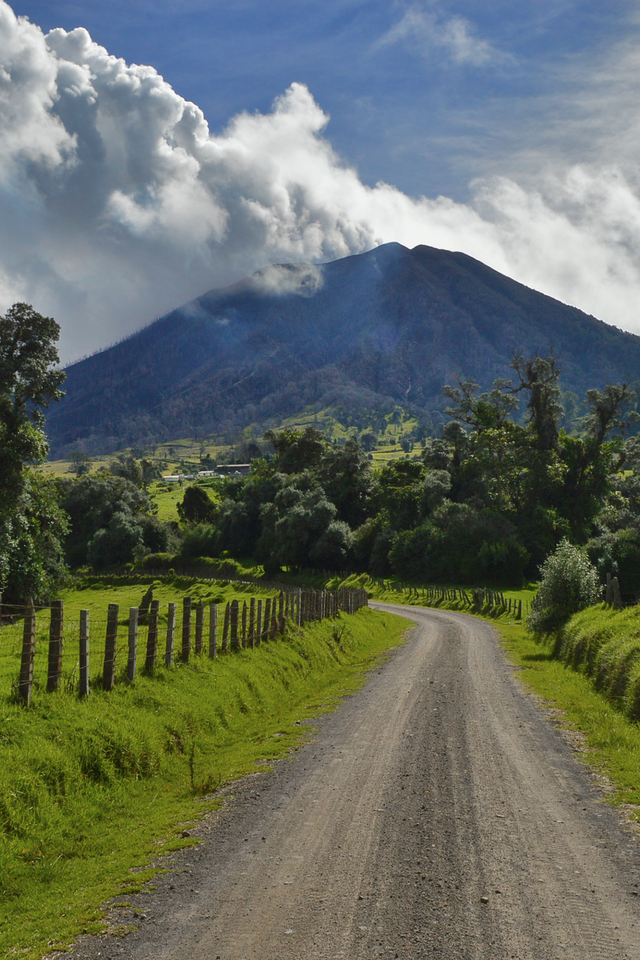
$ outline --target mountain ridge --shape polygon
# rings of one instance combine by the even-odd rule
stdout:
[[[53,455],[81,445],[91,452],[203,433],[229,432],[285,414],[290,415],[309,403],[403,403],[436,422],[441,418],[443,384],[458,375],[473,377],[485,386],[498,376],[508,376],[512,355],[555,352],[563,369],[563,386],[579,394],[608,382],[640,380],[640,339],[510,279],[468,255],[420,245],[411,250],[394,242],[326,264],[274,264],[227,288],[212,290],[171,312],[121,342],[67,367],[66,398],[48,413],[48,428]]]

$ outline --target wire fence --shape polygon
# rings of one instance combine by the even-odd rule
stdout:
[[[29,704],[34,690],[59,691],[87,695],[95,684],[108,691],[121,682],[133,682],[140,671],[152,675],[158,666],[172,667],[179,663],[186,664],[194,657],[226,655],[241,649],[253,648],[285,634],[288,622],[301,626],[308,622],[337,617],[340,612],[352,614],[369,603],[366,590],[347,588],[335,590],[292,588],[222,604],[184,597],[178,602],[163,603],[153,599],[150,588],[138,606],[122,610],[117,603],[109,603],[106,615],[97,616],[89,609],[80,610],[78,618],[65,618],[63,601],[57,600],[47,607],[2,605],[0,624],[0,693],[10,694]]]
[[[491,612],[508,614],[520,620],[530,612],[531,606],[530,601],[506,596],[502,591],[481,587],[473,588],[468,591],[464,588],[455,586],[428,585],[419,587],[398,582],[378,579],[374,581],[380,589],[390,592],[396,592],[403,595],[407,594],[409,599],[421,600],[434,604],[441,602],[453,601],[471,609],[484,609]]]

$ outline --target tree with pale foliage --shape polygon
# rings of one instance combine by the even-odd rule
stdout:
[[[529,627],[536,633],[548,633],[559,628],[575,613],[590,606],[597,604],[602,597],[602,589],[597,570],[589,560],[584,550],[572,544],[565,537],[540,568],[541,578],[538,592],[534,600],[528,622]]]

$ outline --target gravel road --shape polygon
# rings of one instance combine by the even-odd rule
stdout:
[[[255,775],[233,785],[227,805],[193,831],[204,843],[171,857],[171,871],[157,878],[154,887],[112,911],[111,923],[137,925],[128,935],[82,939],[70,955],[74,960],[255,960],[370,960],[375,957],[504,960],[640,960],[640,842],[604,802],[596,778],[576,760],[566,739],[518,685],[489,625],[453,612],[375,604],[415,621],[410,641],[374,672],[366,686],[334,712],[316,721],[320,732],[289,761],[278,761],[272,773]]]

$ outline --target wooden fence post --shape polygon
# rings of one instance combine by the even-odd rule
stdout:
[[[188,663],[191,651],[191,615],[192,601],[191,597],[184,597],[183,602],[182,644],[181,658],[183,663]]]
[[[202,654],[203,646],[204,622],[204,602],[201,598],[196,607],[195,641],[195,654]]]
[[[249,617],[248,640],[248,644],[253,650],[255,647],[255,625],[256,603],[255,597],[250,598]]]
[[[620,591],[618,577],[616,576],[612,578],[613,598],[613,603],[614,609],[621,609],[622,607],[621,593]]]
[[[90,611],[85,609],[80,611],[79,653],[79,687],[78,691],[80,697],[88,696],[90,684],[89,673],[89,627]]]
[[[267,598],[265,601],[265,609],[264,620],[261,626],[261,642],[266,642],[269,638],[269,631],[271,612],[271,598]]]
[[[283,591],[280,591],[278,602],[278,633],[282,635],[285,631],[284,603],[284,595]]]
[[[237,651],[239,646],[238,639],[239,601],[234,599],[231,603],[230,612],[230,645],[231,651]]]
[[[246,600],[243,603],[241,622],[241,645],[243,649],[247,647],[247,605]]]
[[[211,659],[215,659],[217,652],[217,604],[211,602],[209,609],[210,609],[209,628],[209,656]]]
[[[131,607],[129,612],[128,631],[128,650],[127,673],[127,681],[132,684],[135,680],[137,669],[137,651],[138,637],[139,609],[135,607]]]
[[[19,696],[27,705],[30,703],[32,692],[35,649],[36,617],[33,601],[31,598],[25,608],[24,619],[20,677],[19,682]]]
[[[158,626],[160,601],[156,600],[152,600],[150,607],[145,665],[146,672],[153,672],[156,666],[157,658]]]
[[[145,623],[147,619],[151,602],[153,598],[153,586],[149,586],[140,603],[138,610],[138,621],[141,625]]]
[[[230,625],[230,604],[228,601],[225,607],[222,642],[222,653],[226,654],[228,651],[229,629]]]
[[[57,690],[60,684],[62,673],[63,635],[63,600],[56,600],[51,602],[51,613],[49,639],[48,673],[47,682],[47,692],[53,692]]]
[[[115,684],[115,676],[117,645],[117,638],[119,607],[119,604],[109,604],[108,610],[107,621],[105,649],[103,669],[103,689],[108,692],[112,690]]]
[[[176,616],[177,606],[175,602],[170,602],[168,605],[167,628],[165,655],[165,665],[172,668],[174,655]]]
[[[261,632],[262,626],[263,604],[263,600],[258,598],[257,605],[256,627],[255,634],[255,644],[256,646],[260,645],[262,639]]]

